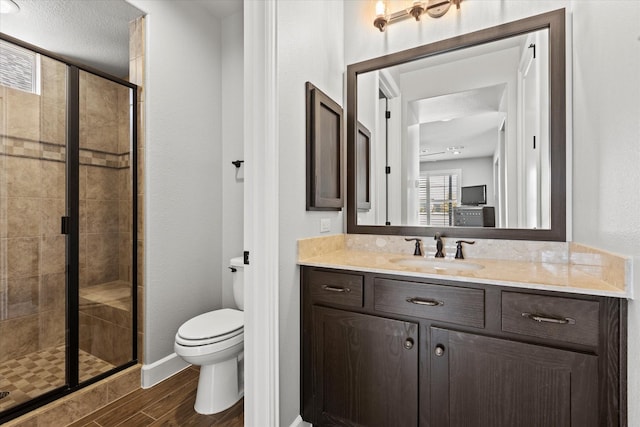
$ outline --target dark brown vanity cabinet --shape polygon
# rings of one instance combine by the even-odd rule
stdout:
[[[573,426],[626,426],[624,380],[626,375],[623,349],[626,305],[623,299],[565,294],[485,285],[316,268],[302,267],[302,417],[316,426],[469,426],[478,427]]]
[[[312,338],[316,400],[319,404],[316,408],[315,418],[318,425],[408,426],[417,425],[418,395],[417,391],[418,379],[418,324],[318,306],[313,306],[313,337]]]
[[[598,365],[597,356],[536,345],[431,327],[431,381],[433,393],[430,418],[433,426],[517,426],[521,427],[558,426],[598,426]]]

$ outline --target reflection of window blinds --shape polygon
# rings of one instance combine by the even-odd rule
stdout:
[[[38,55],[33,52],[8,43],[0,41],[0,84],[5,86],[35,94],[39,93],[37,81],[38,81]]]
[[[419,221],[420,225],[431,226],[448,226],[453,225],[453,208],[458,205],[458,174],[454,173],[436,173],[429,174],[421,174],[419,178],[419,185],[418,192],[420,208],[419,217]]]

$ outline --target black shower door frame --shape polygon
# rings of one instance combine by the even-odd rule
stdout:
[[[66,235],[66,353],[65,361],[66,384],[32,399],[0,412],[0,425],[8,421],[101,380],[138,363],[137,322],[137,232],[137,199],[138,178],[137,174],[138,110],[138,86],[122,79],[19,40],[0,32],[0,39],[63,63],[67,66],[66,155],[66,216],[61,219],[61,232]],[[131,89],[132,102],[131,119],[131,152],[129,165],[131,172],[131,202],[132,210],[131,228],[132,232],[131,263],[131,316],[132,334],[131,341],[132,357],[130,361],[82,382],[79,381],[80,325],[79,313],[80,309],[79,291],[80,285],[79,268],[80,246],[80,202],[79,185],[80,177],[80,74],[81,70]]]

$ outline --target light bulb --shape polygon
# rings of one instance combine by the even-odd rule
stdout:
[[[376,13],[376,17],[384,17],[386,13],[386,6],[384,1],[382,0],[378,0],[375,7]]]

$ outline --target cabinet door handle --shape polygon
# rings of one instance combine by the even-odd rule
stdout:
[[[445,351],[444,346],[443,346],[439,344],[439,345],[436,346],[434,350],[434,354],[438,357],[439,357],[443,356]]]
[[[323,285],[322,288],[323,290],[332,292],[343,293],[350,293],[352,289],[343,287],[338,287],[327,285]]]
[[[567,317],[563,318],[550,317],[542,315],[523,312],[521,316],[540,323],[564,324],[575,324],[575,320],[571,318]]]
[[[424,299],[416,297],[411,297],[406,299],[406,301],[413,304],[429,306],[443,306],[445,302],[432,299]]]
[[[414,345],[414,340],[411,338],[407,338],[404,343],[404,348],[408,350],[412,349]]]

